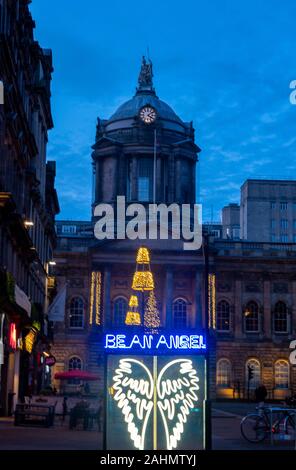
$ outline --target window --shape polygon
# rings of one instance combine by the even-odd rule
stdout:
[[[288,361],[284,360],[277,360],[275,363],[275,375],[274,373],[275,379],[275,388],[280,389],[288,389],[289,387],[289,365]]]
[[[288,220],[286,219],[281,219],[280,223],[281,229],[285,229],[284,230],[288,228]]]
[[[216,383],[218,387],[225,388],[229,388],[231,385],[231,364],[229,360],[227,359],[220,359],[217,363]]]
[[[229,331],[230,329],[230,306],[228,302],[224,300],[222,300],[218,303],[217,308],[217,313],[216,322],[217,330],[220,331]]]
[[[276,207],[276,203],[277,202],[273,201],[271,203],[271,208],[273,211]]]
[[[276,303],[274,311],[274,332],[277,333],[287,333],[288,331],[288,323],[287,308],[285,303],[281,301],[280,301]]]
[[[232,232],[233,234],[233,239],[239,239],[240,237],[240,228],[233,228]]]
[[[271,228],[274,229],[276,228],[276,221],[277,220],[273,219],[271,221]]]
[[[271,242],[276,242],[277,240],[277,238],[275,234],[272,234],[271,237]]]
[[[256,359],[252,358],[252,359],[247,360],[245,367],[246,387],[247,387],[249,383],[249,390],[253,390],[257,388],[261,381],[261,371],[260,362]],[[250,366],[253,372],[253,376],[251,380],[249,382],[249,366]]]
[[[288,207],[288,203],[286,202],[280,202],[280,210],[282,211],[286,211]]]
[[[114,302],[113,307],[113,324],[117,326],[121,326],[125,324],[125,321],[127,310],[128,305],[126,299],[122,297],[118,297]]]
[[[173,319],[174,327],[177,328],[186,328],[187,324],[187,304],[185,300],[181,299],[178,299],[174,301],[173,306]]]
[[[245,331],[248,332],[258,332],[259,330],[259,310],[258,305],[255,301],[250,301],[247,305],[244,313],[245,325]]]
[[[293,242],[296,243],[296,234],[294,234],[293,237]]]
[[[62,233],[65,234],[76,234],[76,229],[77,229],[76,225],[62,225]]]
[[[68,369],[69,371],[76,370],[82,370],[82,361],[79,357],[75,356],[74,356],[69,359]],[[73,385],[77,385],[81,383],[82,382],[78,379],[69,379],[68,382],[68,384]]]
[[[84,302],[82,298],[80,297],[75,297],[71,300],[70,307],[70,328],[83,328],[84,324]]]
[[[296,219],[294,219],[293,222],[293,227],[296,231]]]
[[[286,234],[281,234],[280,239],[281,242],[286,243],[288,242],[288,235]]]
[[[138,200],[143,202],[152,200],[153,192],[153,159],[149,158],[140,158],[138,161]]]

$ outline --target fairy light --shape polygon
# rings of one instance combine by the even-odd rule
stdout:
[[[102,279],[101,272],[97,272],[96,275],[96,299],[95,303],[96,311],[96,321],[95,319],[96,325],[100,325],[101,323],[101,315],[100,317],[101,309],[101,290],[102,286],[101,281]]]
[[[153,276],[151,272],[152,271],[136,271],[133,277],[132,289],[138,291],[149,291],[154,289],[154,283]]]
[[[137,311],[138,305],[138,299],[136,295],[132,295],[130,298],[129,303],[129,310],[126,315],[125,324],[128,325],[133,325],[137,326],[141,325],[141,318],[139,312]]]
[[[132,295],[130,298],[129,302],[129,306],[132,307],[138,307],[138,299],[136,295]]]
[[[139,264],[149,264],[150,262],[150,257],[148,249],[144,247],[140,247],[137,253],[136,262]]]
[[[90,296],[90,303],[89,320],[89,324],[92,325],[93,321],[93,312],[94,300],[95,282],[95,272],[92,272],[91,275]]]
[[[152,333],[157,333],[160,325],[159,311],[158,311],[156,298],[153,290],[151,291],[150,291],[145,310],[144,317],[144,326]]]
[[[209,285],[208,294],[208,303],[209,323],[209,327],[211,327],[216,330],[216,278],[215,274],[209,274],[208,277],[208,287]]]

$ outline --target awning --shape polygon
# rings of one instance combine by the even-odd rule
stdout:
[[[58,372],[54,374],[54,379],[65,380],[75,379],[85,381],[91,381],[100,380],[100,377],[97,375],[86,371],[76,370],[72,370],[70,371],[62,372]]]

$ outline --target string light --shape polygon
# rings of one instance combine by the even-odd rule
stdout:
[[[92,325],[93,321],[93,313],[94,299],[95,281],[95,272],[92,272],[91,274],[91,278],[90,295],[90,303],[89,320],[89,324]]]
[[[139,312],[137,311],[138,305],[138,299],[136,295],[132,295],[130,298],[129,303],[129,310],[126,315],[125,324],[128,325],[133,325],[137,326],[141,325],[141,318]]]
[[[96,275],[96,325],[100,325],[101,323],[100,310],[101,312],[101,272],[97,272]]]
[[[152,334],[157,333],[160,325],[159,311],[158,311],[156,298],[154,292],[155,291],[151,291],[150,290],[149,295],[145,309],[144,318],[144,326],[149,329]]]
[[[148,249],[144,247],[140,247],[137,253],[136,262],[139,264],[149,264],[150,262],[150,258]]]
[[[102,287],[101,280],[101,272],[92,272],[91,276],[90,295],[90,303],[89,320],[89,324],[91,325],[93,324],[93,320],[94,312],[95,310],[95,324],[100,326],[101,322],[101,315],[100,317],[101,309],[101,291]]]
[[[214,274],[209,274],[208,277],[208,303],[209,323],[209,327],[215,329],[216,329],[216,275]]]
[[[152,273],[149,271],[136,271],[133,277],[132,289],[138,291],[149,291],[154,289],[154,282]]]

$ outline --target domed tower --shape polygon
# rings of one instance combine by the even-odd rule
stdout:
[[[157,97],[153,84],[153,76],[152,63],[143,57],[136,90],[134,97],[121,105],[113,115],[107,120],[98,119],[95,145],[92,153],[94,174],[93,206],[102,203],[115,203],[117,196],[125,196],[128,202],[155,203],[196,203],[196,171],[197,155],[200,150],[194,142],[194,129],[192,123],[183,122],[175,113],[171,107]]]

